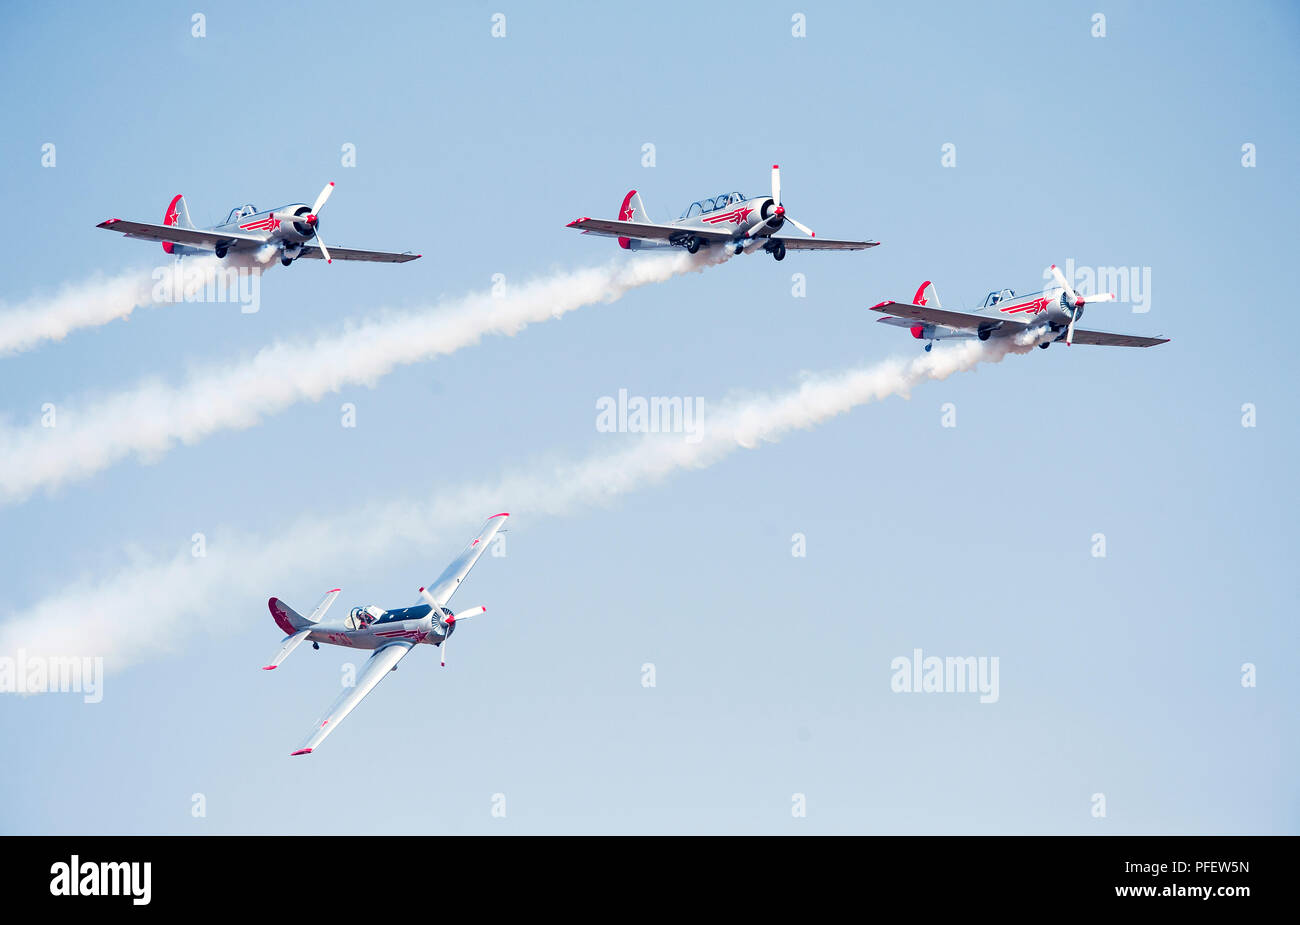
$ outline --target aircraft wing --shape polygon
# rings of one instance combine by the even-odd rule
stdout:
[[[355,686],[345,689],[297,750],[293,751],[291,755],[309,754],[322,743],[325,739],[362,700],[402,659],[413,647],[412,643],[405,641],[394,641],[375,651],[367,661],[357,676]]]
[[[922,322],[943,325],[953,328],[975,330],[983,326],[997,326],[999,322],[1024,325],[1028,322],[1020,316],[1009,315],[999,318],[984,314],[962,312],[906,303],[887,301],[871,307],[875,311],[891,316],[906,318]],[[882,322],[890,322],[890,318],[881,318]]]
[[[265,238],[254,235],[177,227],[112,219],[99,223],[96,227],[119,232],[128,237],[164,242],[170,242],[214,251],[220,244],[232,250],[243,250],[260,247],[268,242]]]
[[[1137,347],[1148,347],[1169,342],[1170,339],[1089,331],[1076,328],[1073,338],[1073,344],[1082,344]]]
[[[329,247],[329,255],[333,259],[370,262],[393,263],[402,263],[417,259],[422,255],[407,252],[396,253]],[[299,256],[310,259],[323,259],[323,254],[318,246],[304,246]]]
[[[428,588],[429,594],[436,600],[439,607],[445,606],[447,602],[496,534],[501,530],[509,516],[507,513],[499,513],[488,519],[477,536]]]
[[[782,242],[788,250],[858,250],[879,246],[880,242],[870,241],[856,241],[790,236],[779,234],[770,235],[771,240]]]
[[[584,233],[591,233],[605,236],[635,238],[640,240],[667,241],[678,235],[693,235],[701,240],[718,243],[733,241],[735,237],[732,233],[672,225],[618,221],[614,220],[593,219],[584,217],[569,223],[567,227],[579,229]]]

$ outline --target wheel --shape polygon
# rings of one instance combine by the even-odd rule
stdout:
[[[1044,342],[1037,345],[1041,349],[1047,349],[1051,344],[1050,340],[1049,342]]]
[[[743,251],[743,244],[737,243],[734,247],[734,255],[740,255]]]
[[[290,266],[292,262],[292,258],[282,256],[280,259],[281,264],[286,267]]]
[[[215,250],[216,258],[223,259],[227,255],[228,249],[225,247],[217,247]]]
[[[685,246],[689,253],[693,254],[697,253],[701,246],[700,241],[697,237],[693,236],[686,239]]]
[[[924,351],[928,353],[931,352],[933,346],[933,342],[925,344]]]
[[[980,330],[978,333],[979,340],[983,341],[987,341],[991,335],[991,331],[985,330]]]
[[[782,243],[778,243],[773,251],[773,256],[776,261],[782,261],[786,255],[786,246]]]

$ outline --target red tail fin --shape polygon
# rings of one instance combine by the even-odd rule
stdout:
[[[637,192],[634,188],[626,194],[619,212],[619,221],[633,221],[636,210],[632,206],[632,199],[637,196]],[[619,246],[624,249],[630,249],[630,239],[625,237],[618,237]]]
[[[183,198],[182,194],[177,194],[171,201],[166,212],[163,223],[166,226],[176,226],[179,222],[179,210],[180,204]],[[162,248],[168,254],[172,254],[174,250],[174,244],[171,242],[162,242]]]
[[[928,306],[936,309],[941,307],[933,285],[930,281],[926,281],[919,286],[913,300],[913,304],[921,306]]]

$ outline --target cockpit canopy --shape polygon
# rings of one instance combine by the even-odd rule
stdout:
[[[230,224],[235,222],[240,219],[256,214],[258,210],[251,204],[245,204],[240,207],[233,208],[226,219],[225,224]]]
[[[723,209],[731,205],[746,201],[747,197],[742,192],[734,191],[727,194],[721,194],[711,199],[706,198],[692,203],[680,218],[686,218],[706,214]]]
[[[983,307],[988,308],[992,307],[1001,302],[1015,297],[1014,291],[1010,289],[1003,289],[999,291],[990,292],[983,303]]]
[[[418,620],[429,614],[432,608],[427,604],[420,604],[409,607],[390,610],[386,611],[383,616],[379,618],[378,623],[385,623],[406,620]]]

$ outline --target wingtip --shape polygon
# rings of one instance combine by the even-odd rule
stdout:
[[[98,224],[96,227],[105,228],[119,222],[120,220],[116,218],[110,218]]]

